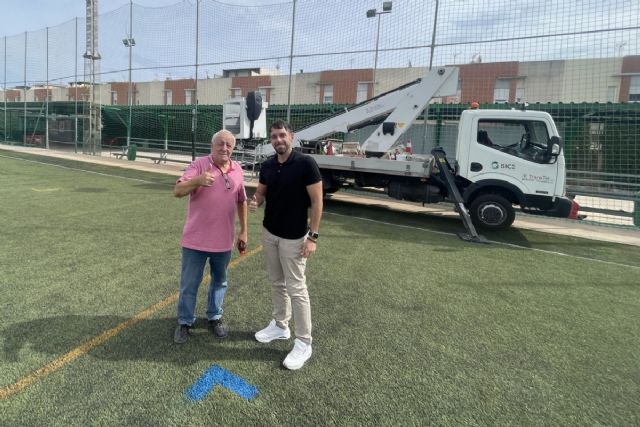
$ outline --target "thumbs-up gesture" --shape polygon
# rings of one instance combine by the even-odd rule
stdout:
[[[213,178],[212,168],[211,164],[209,164],[206,170],[199,177],[201,186],[206,186],[208,187],[212,185],[215,180],[214,176]]]

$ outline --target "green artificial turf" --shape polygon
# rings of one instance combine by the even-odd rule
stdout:
[[[46,425],[241,425],[637,425],[640,414],[640,248],[520,230],[484,234],[495,242],[486,246],[464,242],[451,233],[463,231],[460,221],[396,212],[380,207],[363,207],[327,200],[317,253],[307,267],[314,328],[313,357],[303,369],[292,373],[279,367],[293,342],[256,343],[252,334],[269,323],[271,312],[270,291],[260,251],[246,256],[231,268],[224,317],[231,330],[227,340],[214,339],[201,320],[186,345],[174,345],[175,303],[164,307],[72,361],[0,401],[0,425],[23,426]],[[0,329],[0,389],[13,384],[59,357],[177,292],[180,263],[179,241],[187,202],[170,195],[174,177],[0,151],[1,246],[0,307],[4,322]],[[186,401],[183,393],[214,363],[256,385],[260,394],[249,402],[218,386],[199,402]],[[262,210],[250,217],[250,251],[259,245]],[[201,286],[197,316],[204,317],[206,289]]]

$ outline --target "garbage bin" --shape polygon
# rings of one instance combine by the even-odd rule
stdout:
[[[634,225],[640,227],[640,192],[638,192],[635,197],[634,204]]]
[[[127,159],[131,161],[137,160],[136,159],[137,148],[136,144],[131,144],[128,149],[127,152]]]

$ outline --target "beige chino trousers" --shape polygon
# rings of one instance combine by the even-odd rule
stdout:
[[[272,294],[273,310],[272,315],[278,327],[287,328],[292,314],[295,328],[295,337],[308,344],[312,341],[311,332],[312,328],[311,321],[310,301],[305,278],[306,259],[301,254],[305,237],[298,239],[286,239],[273,235],[263,227],[262,241],[264,254],[266,259],[267,271],[272,284]]]

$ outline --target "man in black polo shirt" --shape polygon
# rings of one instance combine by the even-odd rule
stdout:
[[[292,151],[293,133],[288,122],[278,120],[272,124],[270,131],[270,141],[276,153],[261,165],[259,183],[248,209],[253,212],[266,201],[262,240],[268,273],[272,284],[273,318],[268,326],[254,335],[259,342],[267,343],[277,339],[289,339],[291,335],[288,323],[292,315],[295,325],[295,339],[293,349],[282,362],[285,367],[292,370],[300,369],[311,356],[312,348],[310,301],[306,284],[305,270],[307,258],[315,252],[323,206],[322,178],[318,166],[312,157]],[[308,224],[308,209],[310,208],[310,220]]]

